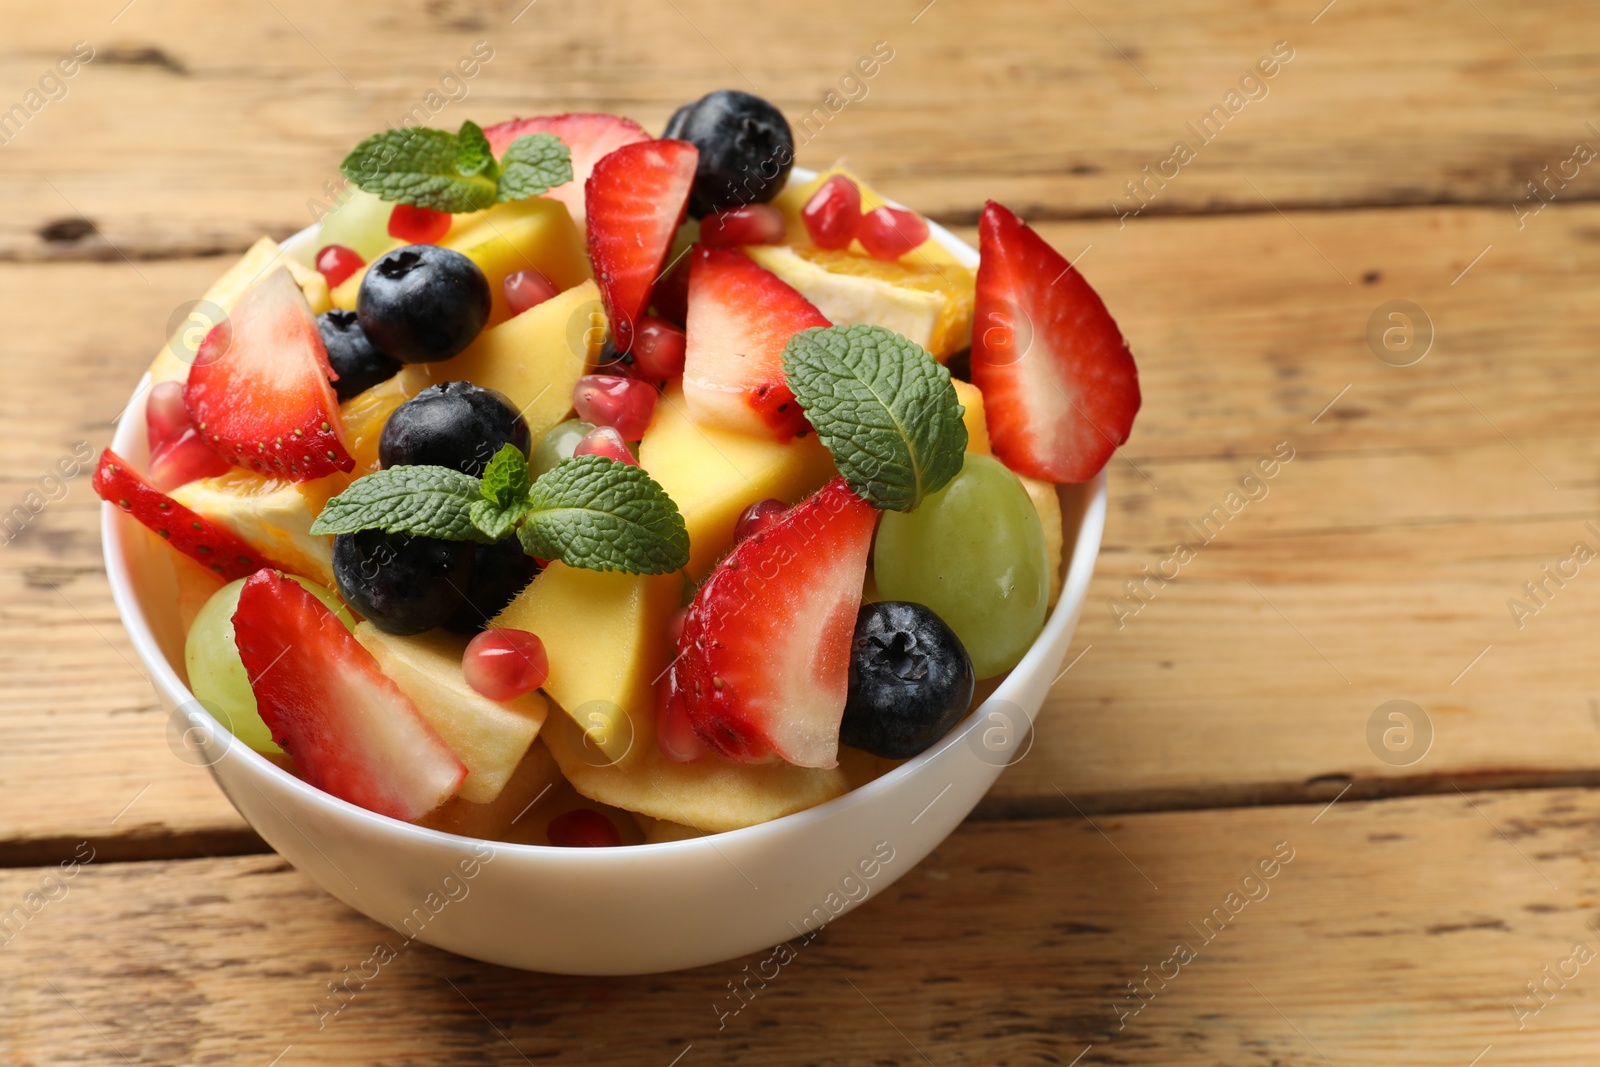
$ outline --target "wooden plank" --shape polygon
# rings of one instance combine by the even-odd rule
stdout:
[[[494,56],[430,122],[453,127],[462,119],[582,109],[624,112],[656,131],[680,103],[716,86],[755,87],[797,120],[812,115],[799,160],[816,167],[844,157],[896,196],[946,220],[971,221],[988,196],[1040,217],[1111,216],[1137,207],[1125,183],[1145,182],[1149,214],[1400,203],[1490,203],[1503,213],[1572,156],[1576,142],[1600,143],[1586,121],[1597,112],[1600,89],[1587,74],[1600,59],[1584,0],[1520,7],[1500,1],[1330,5],[1284,0],[1251,5],[1003,0],[982,10],[915,0],[880,6],[832,0],[788,9],[731,10],[706,0],[657,5],[501,2],[482,9],[449,3],[403,3],[376,19],[359,8],[287,0],[216,17],[200,0],[135,7],[108,0],[91,11],[61,7],[30,14],[0,45],[1,108],[9,108],[79,39],[98,52],[67,86],[66,98],[42,108],[0,152],[0,257],[166,256],[244,247],[260,229],[286,234],[309,222],[307,207],[357,140],[407,114],[480,39]],[[1570,163],[1547,195],[1563,200],[1597,196],[1591,171]],[[1294,56],[1273,77],[1231,92],[1280,41]],[[894,55],[870,80],[840,84],[880,40]],[[105,237],[81,237],[85,215]],[[1195,154],[1169,163],[1180,140]],[[1205,138],[1196,131],[1220,107]]]
[[[921,866],[804,945],[768,982],[737,1002],[729,985],[775,969],[765,953],[680,974],[614,979],[548,977],[489,967],[412,944],[327,897],[274,857],[85,866],[65,883],[45,883],[51,868],[0,871],[0,906],[38,906],[5,946],[9,989],[1,1040],[11,1062],[279,1063],[283,1067],[346,1063],[841,1064],[1317,1065],[1374,1062],[1456,1067],[1472,1063],[1592,1064],[1596,872],[1590,860],[1600,829],[1600,797],[1591,791],[1557,790],[1312,806],[965,825]],[[342,1011],[329,989],[362,969],[381,942],[399,956],[367,984],[352,979]],[[1195,954],[1186,964],[1172,962],[1178,944]]]

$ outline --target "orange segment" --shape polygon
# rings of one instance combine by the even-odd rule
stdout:
[[[903,288],[941,294],[945,300],[928,349],[940,359],[968,345],[970,340],[975,301],[974,275],[958,264],[917,263],[915,254],[894,262],[881,260],[843,250],[828,250],[810,246],[794,248],[796,254],[834,273],[878,279]]]

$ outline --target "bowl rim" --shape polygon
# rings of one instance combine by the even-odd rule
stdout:
[[[220,739],[221,753],[205,765],[222,786],[216,767],[223,759],[240,758],[257,775],[272,776],[311,805],[325,808],[336,818],[350,818],[376,832],[395,834],[410,841],[459,848],[484,844],[499,854],[522,855],[560,862],[622,861],[632,857],[717,849],[720,844],[753,840],[764,835],[799,832],[900,787],[954,745],[967,743],[996,703],[1019,707],[1014,695],[1042,666],[1051,646],[1061,642],[1063,658],[1087,598],[1087,586],[1100,550],[1107,504],[1107,478],[1104,469],[1083,486],[1088,493],[1065,566],[1057,603],[1030,648],[993,691],[934,746],[871,780],[819,804],[754,825],[677,840],[624,845],[606,849],[578,849],[477,838],[404,822],[369,810],[314,787],[234,738],[189,690],[163,652],[133,584],[132,571],[119,528],[123,515],[107,501],[101,504],[102,555],[118,615],[152,684],[163,690],[175,710],[187,713],[213,742]],[[970,270],[977,265],[978,252],[937,222],[927,221],[932,236]],[[122,418],[110,447],[124,456],[142,428],[142,419]],[[279,243],[281,255],[296,255],[296,246],[309,246],[320,224],[314,224]],[[124,411],[133,411],[149,387],[149,372],[143,374]],[[807,181],[817,173],[795,166],[790,178]],[[1042,707],[1028,712],[1029,732]],[[996,776],[1017,759],[995,767]]]

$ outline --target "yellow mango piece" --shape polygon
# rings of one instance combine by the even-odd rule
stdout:
[[[968,435],[967,451],[988,455],[992,455],[990,439],[987,430],[986,417],[982,393],[976,386],[958,379],[952,379],[958,400],[964,408],[963,421],[966,427]]]
[[[493,304],[489,324],[490,328],[512,317],[504,292],[504,277],[519,270],[537,269],[562,292],[585,282],[591,275],[583,240],[564,205],[558,200],[538,197],[498,205],[475,216],[472,222],[452,230],[442,244],[469,257],[482,269],[490,285]]]
[[[152,384],[170,380],[185,381],[199,344],[210,327],[215,324],[215,310],[203,307],[207,303],[224,313],[230,312],[247,289],[276,266],[287,265],[317,315],[327,309],[328,294],[325,280],[318,274],[290,261],[272,239],[263,236],[205,292],[201,307],[196,307],[187,320],[178,326],[173,336],[159,350],[149,368]]]
[[[494,619],[490,626],[521,629],[537,634],[544,643],[551,669],[543,690],[590,734],[591,740],[612,758],[619,758],[633,745],[640,726],[653,724],[655,714],[653,685],[669,661],[668,617],[679,607],[682,582],[680,575],[633,575],[576,568],[554,561]]]
[[[548,747],[536,738],[500,793],[489,803],[477,803],[455,796],[417,821],[419,825],[468,837],[516,843],[544,843],[546,839],[537,815],[545,805],[551,803],[565,785]]]
[[[481,334],[466,351],[447,361],[415,365],[424,369],[434,384],[459,379],[502,392],[520,409],[528,425],[534,443],[565,417],[572,407],[572,393],[588,362],[597,357],[605,336],[604,313],[595,283],[586,281]]]
[[[1063,520],[1058,489],[1054,484],[1019,474],[1017,475],[1039,515],[1043,529],[1046,553],[1049,564],[1049,607],[1054,608],[1061,590],[1064,540]]]
[[[236,468],[222,475],[198,480],[178,487],[170,494],[175,501],[235,533],[262,554],[289,571],[333,588],[335,584],[331,564],[331,537],[310,535],[309,529],[314,517],[308,501],[295,483]]]
[[[546,719],[548,704],[543,695],[537,692],[506,702],[492,701],[467,685],[460,665],[468,639],[441,630],[414,636],[393,635],[363,620],[353,631],[357,641],[373,655],[382,671],[414,702],[421,714],[468,769],[458,795],[466,801],[481,804],[492,802],[500,793],[524,757]]]
[[[564,775],[577,791],[593,800],[712,834],[762,823],[831,800],[851,788],[844,768],[808,769],[781,762],[758,764],[737,763],[708,755],[692,763],[680,764],[665,759],[655,740],[654,713],[635,722],[631,746],[614,764],[587,738],[583,729],[566,716],[553,716],[543,735]]]
[[[860,189],[862,212],[866,213],[886,204],[886,200],[856,174],[843,167],[831,167],[821,172],[809,182],[789,184],[771,202],[784,214],[787,234],[786,242],[791,245],[811,245],[810,237],[800,216],[801,210],[820,186],[834,174],[842,174],[852,179]],[[959,259],[931,236],[924,243],[901,258],[900,262],[908,264],[931,264],[961,266]],[[859,241],[853,241],[849,250],[864,256],[868,254]]]
[[[743,509],[760,500],[773,497],[793,504],[828,481],[836,472],[830,455],[813,434],[787,442],[696,424],[688,415],[680,385],[674,384],[658,401],[656,412],[639,449],[640,465],[665,489],[684,517],[690,541],[690,561],[686,570],[692,579],[700,581],[731,546],[734,527]]]

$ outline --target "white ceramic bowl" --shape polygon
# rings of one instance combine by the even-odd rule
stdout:
[[[370,812],[313,788],[227,736],[187,690],[181,672],[183,640],[168,568],[150,554],[169,551],[109,503],[101,510],[105,564],[120,616],[163,704],[186,724],[214,778],[239,812],[271,847],[333,896],[395,931],[394,950],[408,937],[478,960],[531,970],[588,975],[638,974],[688,968],[749,954],[813,931],[896,881],[930,852],[965,818],[1005,767],[1027,753],[1032,724],[1061,664],[1084,603],[1105,522],[1106,486],[1104,473],[1091,483],[1061,488],[1065,534],[1064,589],[1038,640],[991,696],[934,748],[859,789],[814,808],[750,828],[691,840],[607,849],[574,849],[484,842],[406,824]],[[145,459],[144,382],[114,435],[113,448],[141,469]],[[936,239],[973,265],[977,252],[936,225]],[[301,253],[315,238],[309,230],[285,243],[286,252]]]

